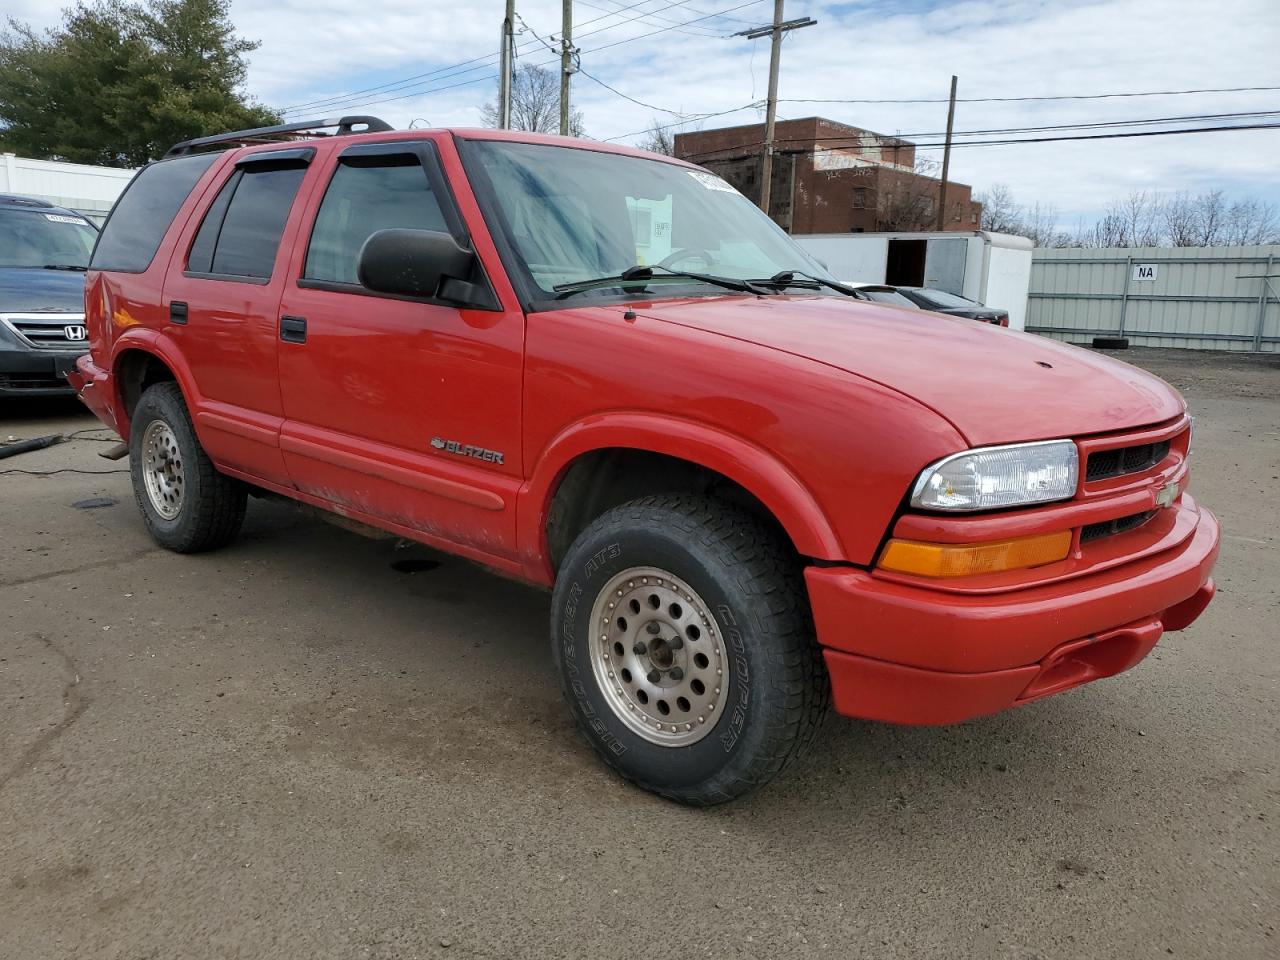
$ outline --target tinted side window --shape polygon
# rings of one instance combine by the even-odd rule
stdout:
[[[222,188],[206,213],[192,245],[188,260],[187,269],[194,272],[211,273],[213,257],[218,237],[232,196],[241,178],[241,171],[237,170]]]
[[[174,216],[201,176],[218,158],[218,154],[204,154],[156,162],[140,170],[114,206],[96,246],[91,263],[93,269],[123,272],[142,272],[148,268]]]
[[[194,241],[188,261],[188,269],[194,272],[236,277],[266,279],[271,276],[283,228],[306,168],[302,166],[283,167],[250,167],[236,171],[220,191],[208,210]]]
[[[318,212],[309,245],[304,275],[308,279],[357,284],[357,258],[364,241],[375,231],[396,228],[448,231],[447,223],[417,156],[378,157],[377,165],[367,165],[368,159],[361,159],[361,165],[339,164],[330,182]]]

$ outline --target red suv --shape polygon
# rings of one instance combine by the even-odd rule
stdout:
[[[1179,394],[1143,371],[1047,339],[928,315],[903,325],[897,311],[857,299],[724,180],[687,163],[608,144],[491,130],[394,131],[370,117],[232,133],[179,145],[138,174],[106,223],[86,280],[91,352],[71,375],[83,401],[128,442],[136,501],[155,540],[178,553],[221,547],[238,533],[249,493],[282,495],[380,531],[428,544],[553,590],[550,647],[569,705],[593,747],[623,776],[668,797],[697,805],[729,800],[775,777],[813,737],[832,699],[841,714],[904,723],[951,723],[1024,703],[1133,667],[1166,631],[1185,628],[1211,600],[1219,526],[1186,492],[1191,423]]]

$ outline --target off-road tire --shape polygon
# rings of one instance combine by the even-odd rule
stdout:
[[[160,546],[179,553],[193,553],[217,549],[231,542],[239,532],[246,511],[247,489],[245,485],[217,471],[198,442],[181,390],[176,382],[168,381],[148,387],[139,399],[131,420],[130,437],[130,471],[136,502],[151,535]],[[150,425],[158,420],[169,427],[180,455],[183,484],[182,500],[175,517],[166,519],[153,505],[144,476],[144,438]]]
[[[768,783],[794,761],[810,743],[827,712],[830,697],[829,678],[816,643],[799,559],[774,531],[741,508],[709,497],[674,494],[644,497],[612,509],[593,522],[572,544],[559,570],[552,603],[552,652],[569,706],[585,737],[610,767],[638,786],[684,804],[703,806],[729,801]],[[618,699],[603,690],[590,658],[608,659],[603,625],[593,622],[593,609],[605,588],[613,598],[618,578],[632,570],[666,570],[689,587],[722,627],[725,692],[711,730],[689,746],[652,743],[621,718]]]

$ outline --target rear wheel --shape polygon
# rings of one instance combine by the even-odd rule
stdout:
[[[615,770],[645,788],[684,803],[700,805],[724,802],[765,784],[795,759],[810,742],[827,708],[828,678],[812,636],[803,581],[795,557],[771,530],[733,505],[703,497],[668,495],[641,499],[607,512],[578,537],[561,565],[553,602],[553,647],[567,699],[588,740]]]
[[[218,472],[200,446],[178,384],[171,381],[153,385],[143,393],[132,416],[130,436],[130,466],[135,498],[151,535],[162,546],[180,553],[200,552],[224,546],[236,537],[246,512],[247,493],[244,485]]]

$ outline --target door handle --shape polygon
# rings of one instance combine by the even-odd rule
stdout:
[[[307,320],[303,317],[287,315],[281,315],[280,320],[280,338],[284,341],[294,343],[305,343],[307,338]]]
[[[179,301],[171,301],[169,308],[169,316],[171,323],[185,325],[188,321],[188,303]]]

